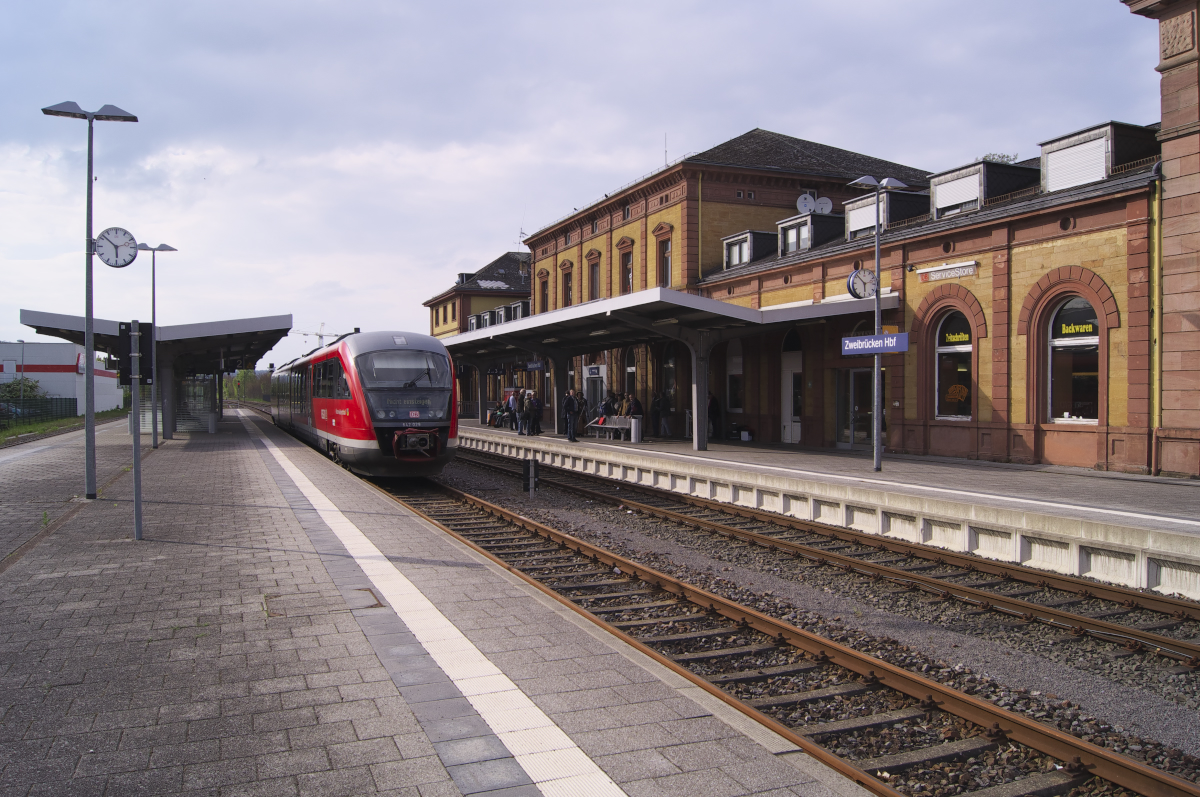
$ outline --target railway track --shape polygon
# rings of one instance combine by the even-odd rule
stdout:
[[[976,797],[1014,797],[1022,795],[1131,793],[1156,797],[1200,796],[1200,786],[845,646],[706,591],[457,490],[429,483],[407,482],[379,487],[407,507],[758,721],[878,795],[949,795],[969,793]]]
[[[1176,661],[1176,672],[1192,672],[1200,667],[1200,642],[1192,638],[1200,633],[1200,603],[1076,578],[779,515],[543,466],[541,483],[639,512],[807,561],[811,565],[831,567],[899,589],[919,591],[936,600],[961,602],[981,613],[999,613],[1015,624],[1041,624],[1061,632],[1061,641],[1091,637],[1118,647],[1117,656],[1152,654]],[[520,478],[521,471],[510,467],[512,459],[461,451],[457,459]]]
[[[1149,797],[1200,797],[1200,786],[1001,707],[696,587],[467,494],[427,482],[399,482],[377,487],[436,525],[789,740],[813,756],[880,796],[939,797],[968,793],[975,797],[1062,794],[1145,795]]]

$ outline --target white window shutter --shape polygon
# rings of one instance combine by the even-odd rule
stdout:
[[[1047,191],[1055,191],[1106,179],[1106,170],[1107,138],[1100,138],[1048,153],[1047,158]]]

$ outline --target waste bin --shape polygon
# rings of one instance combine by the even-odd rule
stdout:
[[[215,434],[217,430],[217,424],[218,412],[210,412],[208,416],[208,434]]]
[[[632,416],[630,419],[630,443],[642,443],[642,431],[641,427],[642,423],[642,416]]]

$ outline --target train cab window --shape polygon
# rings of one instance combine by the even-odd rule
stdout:
[[[419,387],[450,388],[452,376],[447,358],[440,353],[408,350],[392,350],[367,353],[359,356],[356,360],[360,377],[367,388],[410,388]]]

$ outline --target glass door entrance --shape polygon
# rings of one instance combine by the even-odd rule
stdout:
[[[837,447],[842,448],[870,448],[873,443],[873,372],[871,368],[839,369],[837,384],[837,405],[838,409],[837,430]],[[884,404],[886,407],[886,369],[883,369]],[[886,432],[886,412],[884,418]]]

